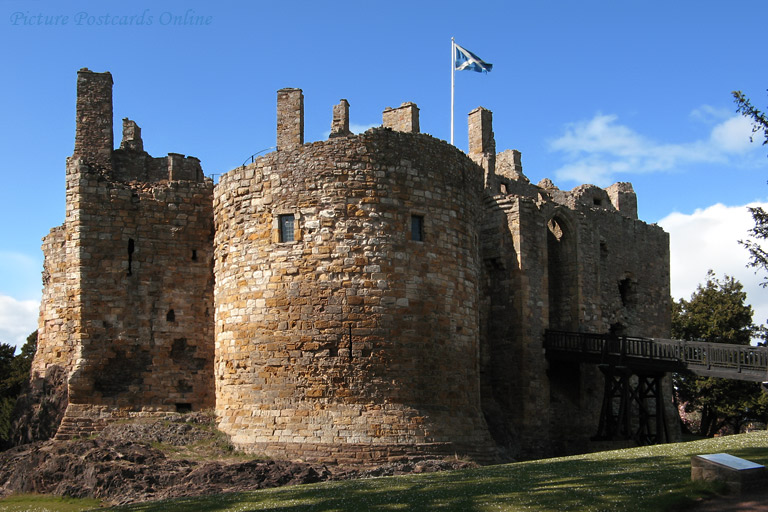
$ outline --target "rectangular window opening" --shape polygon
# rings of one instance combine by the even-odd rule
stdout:
[[[281,243],[286,242],[290,242],[294,241],[294,225],[295,219],[293,214],[283,214],[279,216],[279,240]]]
[[[411,241],[424,241],[424,217],[419,215],[411,215]]]

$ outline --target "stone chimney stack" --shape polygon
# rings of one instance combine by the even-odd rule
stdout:
[[[352,133],[349,128],[349,102],[345,99],[341,99],[339,104],[333,107],[333,116],[330,137],[348,136]]]
[[[492,112],[482,107],[478,107],[470,112],[468,116],[469,150],[469,154],[490,153],[495,153],[495,146],[494,135],[492,129]]]
[[[293,88],[285,88],[278,91],[277,102],[277,150],[283,150],[302,145],[304,142],[304,99],[302,90]]]
[[[112,153],[114,148],[112,91],[113,83],[111,72],[95,73],[86,68],[78,70],[77,87],[76,116],[76,129],[75,146],[73,156],[82,158],[86,164],[107,170],[112,168]]]
[[[496,154],[496,162],[495,171],[496,175],[504,177],[515,181],[521,180],[529,184],[528,178],[523,173],[523,169],[521,159],[521,152],[512,148],[511,150],[506,150]]]
[[[391,129],[395,131],[410,133],[419,133],[420,129],[419,124],[419,110],[416,104],[411,102],[407,102],[396,108],[387,107],[383,112],[383,126]]]
[[[469,156],[485,170],[485,182],[487,187],[491,186],[495,172],[495,144],[494,135],[492,129],[492,112],[482,107],[478,107],[469,113],[468,118]]]
[[[141,134],[141,130],[137,123],[125,117],[123,120],[122,136],[122,140],[119,148],[123,150],[129,149],[127,150],[144,151]]]

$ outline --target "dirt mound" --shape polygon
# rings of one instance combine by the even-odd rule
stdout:
[[[17,447],[0,453],[0,497],[14,493],[35,493],[77,497],[91,497],[117,504],[250,490],[331,480],[384,476],[449,470],[477,466],[469,462],[433,460],[407,460],[366,468],[341,468],[286,461],[243,460],[242,453],[235,459],[225,436],[215,429],[211,417],[198,413],[168,418],[111,424],[97,438],[66,441],[42,441]],[[207,460],[193,460],[179,457],[187,453],[204,454]]]
[[[298,463],[269,461],[255,461],[228,463],[214,462],[200,463],[191,461],[170,459],[159,450],[145,444],[127,441],[115,442],[108,439],[99,438],[85,440],[40,442],[11,449],[0,454],[0,495],[15,493],[36,493],[96,498],[119,504],[175,497],[200,495],[315,482],[330,478],[330,472],[324,467]]]

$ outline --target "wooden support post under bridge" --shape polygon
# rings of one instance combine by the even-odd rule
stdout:
[[[664,416],[662,381],[664,375],[673,372],[689,371],[698,376],[723,378],[762,383],[768,391],[768,347],[760,347],[666,339],[643,338],[605,334],[547,330],[545,334],[544,345],[547,359],[593,364],[598,365],[605,377],[605,391],[596,440],[619,439],[634,439],[640,444],[668,443],[669,435]]]
[[[600,364],[598,366],[605,378],[604,394],[597,433],[593,440],[633,439],[640,445],[656,444],[668,442],[669,437],[664,415],[664,405],[661,383],[665,373],[642,374],[636,375],[629,367]]]

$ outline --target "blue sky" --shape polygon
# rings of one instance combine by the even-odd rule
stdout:
[[[663,225],[672,235],[673,295],[688,297],[709,269],[738,276],[746,285],[760,322],[768,318],[768,291],[755,286],[759,279],[745,269],[746,253],[734,243],[750,225],[743,205],[768,199],[768,148],[749,143],[749,124],[737,116],[730,92],[740,88],[761,107],[767,104],[768,73],[764,53],[764,23],[768,15],[766,0],[720,1],[485,1],[291,2],[68,2],[0,0],[0,45],[4,53],[0,100],[5,123],[0,124],[0,140],[5,178],[0,244],[0,341],[18,343],[34,329],[42,263],[39,239],[64,219],[64,161],[73,151],[76,71],[83,67],[114,74],[115,138],[119,145],[120,119],[128,116],[141,126],[146,150],[155,157],[174,152],[200,157],[206,174],[220,174],[239,165],[251,154],[275,145],[275,91],[286,86],[305,90],[305,140],[325,139],[330,127],[332,106],[342,98],[349,100],[352,126],[361,129],[380,124],[382,109],[411,100],[419,105],[421,130],[448,141],[450,137],[450,37],[495,66],[488,75],[465,72],[456,74],[456,146],[467,149],[466,113],[480,105],[493,111],[497,148],[522,150],[524,171],[534,183],[547,176],[565,190],[586,182],[607,186],[616,181],[632,181],[638,196],[640,218]],[[186,17],[202,24],[175,25],[174,19]]]

